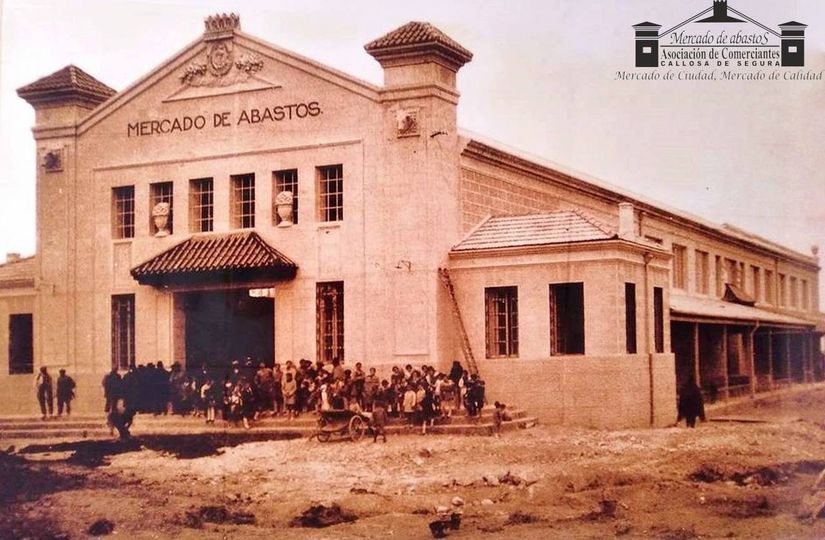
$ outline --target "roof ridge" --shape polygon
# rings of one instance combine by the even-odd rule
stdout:
[[[582,212],[577,209],[572,209],[571,211],[589,223],[594,226],[602,232],[611,236],[616,236],[616,233],[611,228],[589,215]]]

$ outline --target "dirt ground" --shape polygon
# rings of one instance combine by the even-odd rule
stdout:
[[[755,419],[761,422],[707,422],[692,430],[682,427],[652,430],[603,431],[543,426],[506,434],[501,438],[411,435],[392,437],[386,444],[334,442],[300,439],[273,441],[213,440],[147,441],[126,445],[116,442],[91,442],[25,449],[0,455],[0,538],[84,538],[93,523],[105,518],[114,526],[111,536],[134,538],[271,538],[275,529],[278,538],[431,538],[429,523],[438,520],[436,509],[461,512],[460,528],[447,531],[450,538],[599,538],[612,537],[681,539],[704,538],[825,538],[825,519],[812,517],[825,492],[811,489],[825,465],[825,388],[717,414],[724,418]],[[295,520],[312,505],[336,506],[321,516],[348,520],[325,528],[301,528]]]

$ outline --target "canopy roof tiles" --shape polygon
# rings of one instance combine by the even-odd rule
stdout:
[[[196,284],[202,282],[254,281],[264,279],[281,279],[294,277],[298,266],[290,259],[265,242],[258,234],[252,231],[246,231],[237,233],[196,235],[164,251],[132,269],[131,274],[139,283],[158,286],[171,285]]]
[[[493,249],[525,247],[578,242],[605,240],[616,238],[616,234],[606,226],[577,211],[566,210],[549,213],[531,214],[512,216],[489,217],[452,249],[453,252],[463,252]]]

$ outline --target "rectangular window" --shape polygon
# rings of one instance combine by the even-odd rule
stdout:
[[[788,306],[787,299],[787,287],[786,278],[785,274],[780,273],[778,276],[779,278],[779,305],[783,307]]]
[[[585,350],[584,306],[583,283],[549,284],[550,334],[550,355],[584,354]]]
[[[725,276],[723,275],[723,271],[722,260],[720,256],[715,256],[716,293],[716,297],[722,297],[724,293],[725,289]]]
[[[150,206],[149,210],[150,224],[150,230],[152,235],[158,234],[159,230],[155,222],[154,216],[156,206],[161,203],[168,203],[168,219],[165,231],[171,235],[173,231],[173,182],[162,182],[160,183],[154,183],[150,184]]]
[[[337,358],[343,362],[344,358],[344,286],[343,282],[316,283],[316,317],[317,359],[327,363],[332,362],[333,358]]]
[[[794,308],[798,307],[798,281],[796,277],[790,277],[789,305],[790,307]]]
[[[672,246],[673,258],[673,284],[674,288],[685,290],[687,289],[687,263],[686,259],[687,253],[687,248],[684,246],[673,244]]]
[[[653,292],[653,299],[654,303],[653,307],[654,313],[654,337],[655,353],[664,353],[664,313],[663,292],[663,288],[659,287],[654,287]]]
[[[213,178],[203,178],[201,179],[195,179],[190,181],[190,231],[195,232],[210,232],[213,230],[214,206]]]
[[[113,187],[112,194],[112,238],[119,239],[133,238],[135,233],[135,211],[134,186]]]
[[[485,288],[486,330],[486,358],[518,357],[518,296],[517,287],[498,287],[496,288]]]
[[[342,165],[332,165],[318,168],[319,217],[319,221],[324,222],[343,221],[343,169]]]
[[[232,228],[255,228],[255,174],[231,175],[231,207],[230,211],[231,219]]]
[[[33,318],[32,314],[14,314],[9,316],[9,374],[29,374],[33,373]]]
[[[135,365],[135,294],[112,295],[111,311],[112,315],[112,367],[123,370]]]
[[[764,283],[765,287],[765,302],[776,305],[775,290],[774,275],[773,271],[765,269],[765,279]]]
[[[709,254],[706,252],[697,250],[695,253],[696,257],[695,268],[696,292],[700,294],[709,294]]]
[[[637,354],[636,318],[636,287],[635,283],[625,283],[625,301],[626,335],[626,348],[628,354]]]
[[[726,277],[725,283],[728,283],[734,285],[741,285],[740,281],[739,264],[737,261],[730,259],[725,258],[725,265],[724,269]]]
[[[758,302],[761,301],[762,288],[761,283],[761,271],[759,267],[755,266],[751,266],[752,284],[752,288],[751,290],[754,300]]]
[[[806,311],[810,310],[810,302],[809,295],[808,280],[801,280],[801,308]]]
[[[273,197],[277,197],[280,193],[289,191],[292,195],[292,223],[298,224],[298,173],[297,169],[273,171],[274,186],[273,193]],[[279,224],[282,220],[275,211],[274,215],[275,225]]]

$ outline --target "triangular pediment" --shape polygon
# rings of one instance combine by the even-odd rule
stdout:
[[[85,132],[134,100],[142,100],[144,95],[153,92],[158,103],[167,103],[211,98],[228,95],[286,89],[290,83],[287,79],[290,74],[299,74],[303,77],[322,80],[338,91],[349,92],[378,102],[380,87],[354,77],[239,31],[235,30],[217,40],[211,39],[206,35],[193,42],[142,78],[106,102],[84,119],[79,127],[79,133]]]

